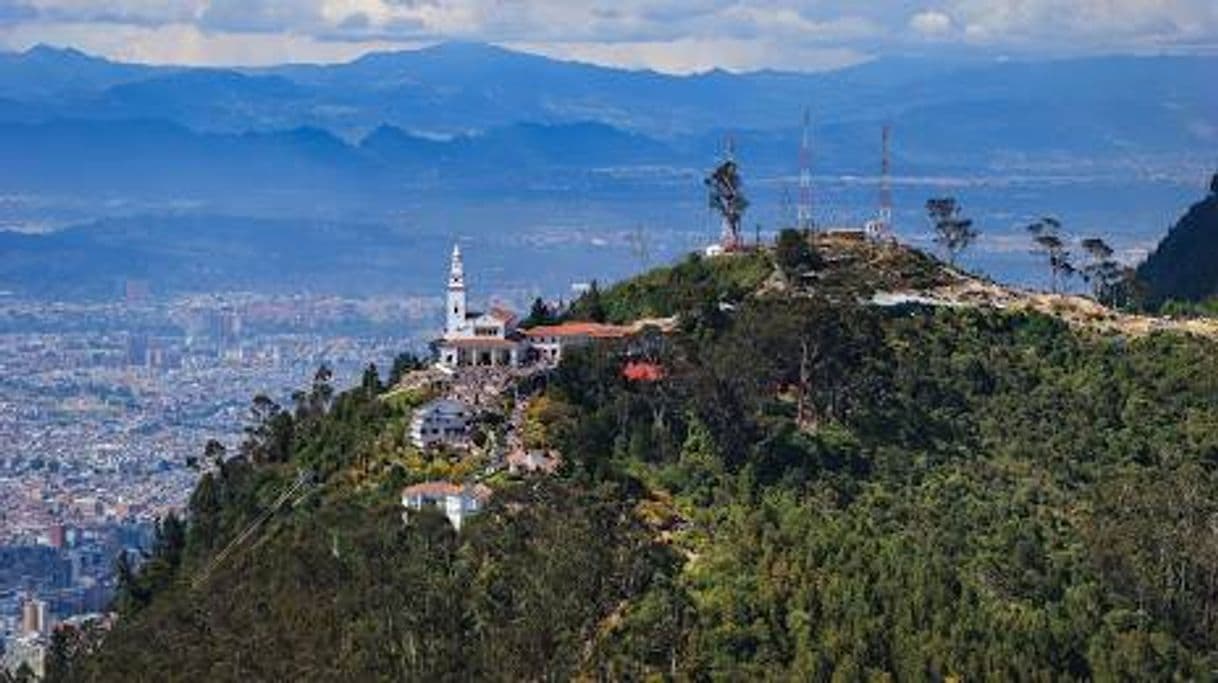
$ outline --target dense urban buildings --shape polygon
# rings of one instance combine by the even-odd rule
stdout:
[[[211,438],[235,454],[252,397],[262,393],[285,405],[293,391],[306,385],[321,364],[331,367],[338,387],[353,382],[371,360],[378,363],[384,376],[397,353],[422,347],[427,320],[436,316],[440,302],[411,298],[351,300],[328,297],[274,297],[258,295],[193,296],[166,302],[151,301],[139,286],[131,286],[123,301],[104,303],[54,303],[0,299],[0,637],[9,669],[24,663],[37,672],[52,628],[64,621],[106,611],[114,589],[116,557],[125,552],[135,565],[151,544],[157,519],[183,506],[198,477],[194,464]]]

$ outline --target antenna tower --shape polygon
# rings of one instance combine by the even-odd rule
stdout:
[[[810,109],[806,108],[804,112],[802,137],[800,151],[799,195],[796,220],[796,227],[801,230],[811,230],[815,228],[813,217],[813,202],[811,168],[811,126]]]
[[[891,128],[889,124],[885,124],[882,129],[882,147],[881,176],[879,194],[879,213],[878,218],[879,238],[890,238],[892,234],[892,198],[890,174],[891,170],[890,161],[890,144]]]

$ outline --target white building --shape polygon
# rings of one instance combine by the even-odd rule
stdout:
[[[417,448],[427,448],[436,444],[456,445],[465,443],[469,436],[470,426],[474,416],[472,408],[459,401],[448,399],[437,399],[417,408],[413,414],[410,429],[410,439]]]
[[[572,322],[557,325],[539,326],[525,330],[524,334],[533,356],[541,361],[555,364],[562,360],[563,350],[586,345],[597,340],[611,340],[627,338],[632,332],[632,328],[592,322]]]
[[[459,246],[454,246],[451,259],[446,306],[446,323],[443,337],[437,343],[440,364],[450,367],[473,366],[500,366],[517,367],[525,361],[527,342],[517,329],[517,315],[505,309],[494,307],[484,313],[468,311],[462,258]]]
[[[6,649],[0,661],[0,666],[9,673],[15,675],[24,666],[29,668],[36,678],[40,679],[45,676],[48,639],[39,634],[21,636],[9,639],[6,645]]]
[[[555,452],[549,452],[541,450],[531,450],[519,449],[509,453],[506,457],[509,473],[513,475],[520,475],[534,473],[552,474],[556,472],[561,464],[561,460]]]
[[[466,519],[481,512],[490,499],[493,491],[483,484],[465,485],[440,481],[422,483],[405,488],[402,493],[402,505],[408,510],[404,517],[408,519],[410,510],[416,511],[429,507],[437,508],[443,513],[455,529],[459,532]]]
[[[463,262],[459,246],[453,248],[448,282],[445,332],[436,342],[439,367],[449,369],[471,366],[516,367],[533,362],[556,363],[560,361],[564,350],[599,341],[624,339],[638,333],[648,325],[654,325],[662,331],[671,331],[675,325],[675,319],[639,321],[629,327],[592,322],[575,321],[524,329],[519,328],[516,315],[506,309],[494,307],[484,313],[468,311]]]

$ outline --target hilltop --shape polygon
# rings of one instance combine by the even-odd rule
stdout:
[[[186,525],[164,524],[158,552],[120,594],[121,619],[93,654],[53,659],[57,675],[71,679],[217,680],[687,678],[1061,678],[1082,679],[1203,677],[1218,664],[1218,548],[1211,529],[1218,411],[1218,347],[1210,339],[1167,331],[1141,335],[1113,334],[1062,313],[1073,299],[1042,298],[970,278],[908,248],[836,237],[716,258],[695,257],[585,295],[568,314],[614,321],[677,316],[678,329],[585,347],[522,387],[525,441],[561,452],[564,465],[556,475],[483,478],[494,492],[487,508],[456,533],[439,514],[400,515],[400,487],[430,478],[472,478],[487,465],[476,456],[413,451],[405,435],[410,413],[428,396],[426,383],[393,389],[371,371],[359,388],[335,395],[322,375],[290,411],[258,407],[241,455],[215,463],[192,497]],[[295,480],[303,494],[269,518],[248,543],[216,565],[215,556]],[[516,394],[506,391],[481,423],[487,434],[503,429]],[[631,376],[623,365],[640,361],[660,371]],[[61,637],[61,650],[90,648]]]
[[[1054,294],[1006,285],[950,267],[921,252],[895,243],[876,243],[831,234],[814,237],[811,244],[821,257],[800,273],[784,273],[769,250],[717,260],[711,266],[702,256],[692,256],[676,266],[658,269],[611,287],[599,299],[608,319],[615,322],[658,316],[671,316],[694,307],[694,302],[713,302],[732,305],[747,298],[773,296],[826,298],[832,301],[895,308],[922,307],[971,308],[1010,313],[1034,313],[1054,318],[1083,333],[1116,336],[1139,337],[1158,332],[1176,332],[1218,339],[1218,320],[1206,318],[1182,319],[1118,310],[1102,305],[1090,297],[1073,294]],[[575,302],[574,314],[587,316],[587,301]]]

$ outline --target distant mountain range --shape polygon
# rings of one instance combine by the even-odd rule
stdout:
[[[806,107],[811,107],[823,145],[834,155],[838,143],[855,145],[854,135],[872,141],[880,121],[890,121],[913,151],[982,157],[995,150],[1094,152],[1182,151],[1190,145],[1218,142],[1218,98],[1212,85],[1218,57],[1120,57],[1041,62],[950,62],[885,59],[829,73],[802,74],[767,71],[737,74],[719,71],[687,76],[623,70],[545,58],[478,44],[450,43],[415,51],[370,54],[347,64],[291,65],[258,69],[179,68],[118,64],[73,51],[39,47],[20,54],[0,55],[0,121],[25,123],[58,119],[91,120],[165,120],[199,131],[233,133],[317,127],[354,142],[385,124],[428,136],[449,136],[526,123],[549,125],[594,122],[669,142],[736,132],[783,131],[789,145]]]
[[[354,229],[396,228],[471,235],[517,230],[548,245],[573,228],[631,229],[646,222],[696,230],[706,215],[700,180],[731,138],[755,200],[751,220],[772,222],[797,168],[803,110],[812,109],[814,173],[867,178],[878,171],[880,129],[886,122],[894,127],[894,173],[934,184],[951,177],[1078,176],[1152,177],[1210,163],[1218,140],[1218,57],[1117,57],[1039,62],[884,59],[829,73],[713,72],[684,76],[609,68],[536,56],[479,44],[451,43],[415,51],[375,53],[345,64],[238,69],[166,67],[116,63],[74,51],[42,47],[0,58],[0,230],[71,226],[134,230],[123,248],[165,264],[165,277],[213,287],[224,280],[179,264],[159,243],[171,233],[141,232],[142,218],[188,226],[193,215],[223,215],[258,231],[265,221],[335,221]],[[18,250],[0,253],[0,284],[33,293],[51,286],[52,261],[76,258],[73,242],[21,236]],[[87,288],[96,290],[107,268],[66,270],[62,287],[74,292],[74,272],[98,274]],[[215,237],[258,249],[259,239],[234,228]],[[295,260],[290,272],[308,273],[311,256]],[[835,207],[853,216],[870,207]]]
[[[0,164],[0,184],[10,192],[58,192],[194,197],[204,201],[272,193],[322,190],[335,197],[381,194],[402,188],[435,185],[438,179],[463,187],[479,183],[520,184],[522,190],[552,174],[622,165],[671,163],[689,159],[678,148],[598,123],[548,124],[520,123],[474,135],[436,140],[413,135],[392,126],[381,126],[353,144],[319,128],[305,127],[276,131],[233,133],[199,132],[165,120],[65,120],[0,124],[0,145],[11,163]]]
[[[712,163],[730,133],[748,173],[768,175],[793,173],[803,108],[814,109],[814,159],[818,172],[872,174],[878,165],[878,132],[884,121],[895,126],[894,158],[899,173],[983,172],[989,169],[1051,169],[1153,158],[1192,157],[1218,143],[1218,92],[1211,85],[1218,57],[1108,58],[1037,63],[943,63],[920,60],[884,60],[825,74],[711,72],[688,77],[576,64],[474,44],[447,44],[417,51],[372,54],[347,64],[286,66],[243,70],[122,65],[72,51],[42,47],[0,57],[0,142],[13,162],[0,169],[0,180],[10,189],[39,192],[177,193],[213,200],[239,192],[326,188],[339,194],[348,188],[379,190],[433,176],[447,182],[500,182],[505,169],[513,170],[512,185],[558,172],[617,166],[667,165],[698,171]]]

